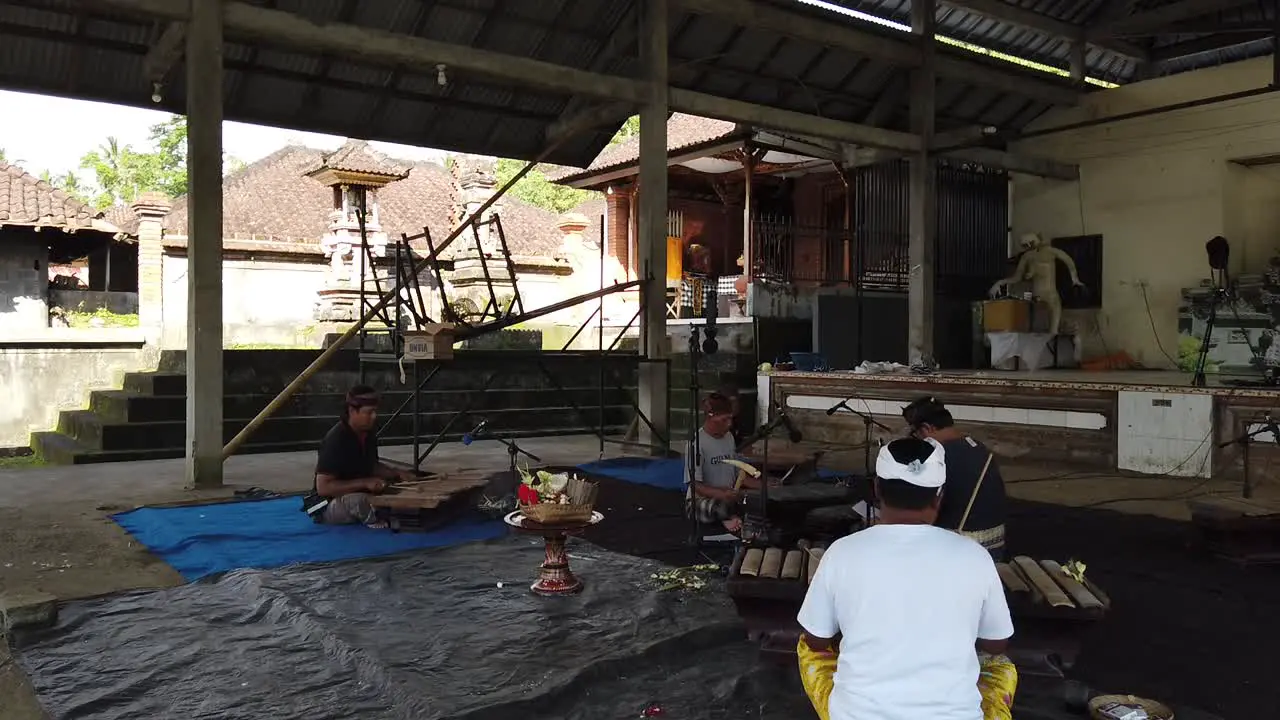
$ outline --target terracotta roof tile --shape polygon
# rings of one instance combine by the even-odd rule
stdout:
[[[736,132],[738,126],[734,123],[680,113],[674,113],[667,122],[668,152],[674,151],[729,137]],[[547,173],[548,178],[556,183],[636,163],[639,158],[639,136],[634,136],[620,143],[605,148],[586,169],[562,167]]]
[[[313,171],[328,169],[391,177],[402,178],[409,172],[410,168],[394,161],[370,146],[367,142],[359,140],[348,140],[343,146],[331,153],[322,156],[320,163]]]
[[[277,248],[295,246],[298,252],[319,252],[319,241],[328,229],[332,200],[332,190],[306,175],[324,162],[324,151],[292,144],[242,169],[224,179],[223,235],[225,243],[255,241]],[[393,239],[420,234],[425,227],[429,228],[434,242],[441,242],[457,223],[457,188],[449,171],[436,163],[387,161],[407,171],[407,176],[384,187],[378,193],[382,229]],[[551,256],[560,243],[556,215],[507,196],[502,202],[502,224],[512,255]],[[163,222],[168,234],[186,235],[188,208],[186,195],[175,199],[172,210]],[[415,248],[425,251],[425,243],[415,243]]]
[[[128,235],[136,235],[138,231],[138,218],[134,211],[125,205],[114,205],[103,211],[102,215],[104,220],[120,229],[120,231]]]
[[[87,205],[47,182],[43,181],[16,165],[0,162],[0,225],[43,225],[68,229],[94,228],[94,221],[103,215],[94,211]]]

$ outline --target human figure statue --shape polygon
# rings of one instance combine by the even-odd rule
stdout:
[[[1031,281],[1034,297],[1048,305],[1050,313],[1049,333],[1056,336],[1059,332],[1062,312],[1061,298],[1056,287],[1056,263],[1060,261],[1065,264],[1074,287],[1084,287],[1078,276],[1077,268],[1072,258],[1065,252],[1054,247],[1037,233],[1026,233],[1021,238],[1021,244],[1025,251],[1012,275],[996,282],[989,291],[991,297],[997,297],[1002,288],[1010,284],[1025,280]]]

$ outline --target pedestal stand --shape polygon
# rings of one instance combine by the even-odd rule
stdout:
[[[568,536],[600,522],[604,518],[600,512],[593,512],[589,521],[573,523],[543,524],[532,521],[518,511],[504,516],[504,522],[519,531],[540,535],[544,538],[545,550],[545,558],[540,567],[539,579],[531,585],[531,591],[539,595],[550,596],[572,594],[582,591],[583,583],[571,572],[566,546]]]

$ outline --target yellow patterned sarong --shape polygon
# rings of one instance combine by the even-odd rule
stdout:
[[[979,653],[980,674],[977,684],[981,695],[984,720],[1012,720],[1012,708],[1018,680],[1016,667],[1005,655],[994,656]],[[800,671],[803,686],[820,720],[830,720],[828,705],[830,695],[834,687],[834,676],[837,665],[837,654],[833,652],[820,652],[811,648],[802,634],[797,647]]]

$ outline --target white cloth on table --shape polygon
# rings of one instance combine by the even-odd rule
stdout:
[[[1075,345],[1074,337],[1061,335],[1057,336],[1047,333],[992,332],[985,334],[991,349],[990,363],[993,368],[1002,368],[1015,358],[1019,359],[1019,368],[1029,370],[1038,370],[1053,367],[1055,363],[1055,357],[1050,343],[1058,342],[1056,338],[1063,338]],[[1074,347],[1067,353],[1063,353],[1063,346],[1059,344],[1056,364],[1060,367],[1071,366],[1076,360]]]

